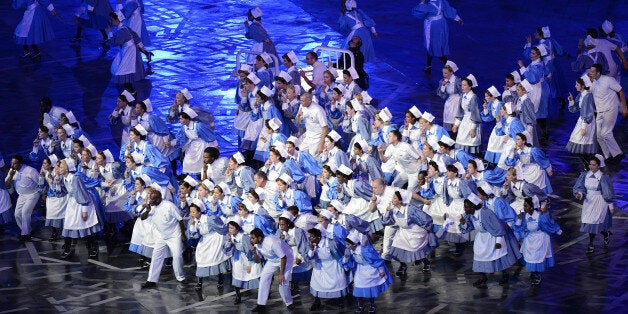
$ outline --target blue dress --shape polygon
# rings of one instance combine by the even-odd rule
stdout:
[[[345,12],[338,20],[340,33],[347,34],[347,38],[343,47],[345,49],[349,49],[349,41],[355,36],[361,37],[362,42],[361,51],[364,56],[364,62],[371,62],[375,60],[375,55],[371,35],[371,29],[375,26],[375,22],[360,9],[357,9]]]
[[[456,9],[452,8],[446,0],[432,0],[428,2],[422,3],[413,8],[412,15],[419,19],[424,20],[424,36],[426,49],[429,55],[437,57],[447,56],[450,54],[449,43],[449,32],[446,18],[447,19],[460,19],[457,14]]]
[[[36,45],[54,39],[54,33],[52,25],[44,9],[45,8],[51,11],[55,9],[50,0],[25,0],[25,11],[22,19],[17,26],[14,33],[17,45]]]

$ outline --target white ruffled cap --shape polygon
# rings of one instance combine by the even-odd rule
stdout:
[[[187,88],[185,88],[180,91],[184,96],[187,100],[189,100],[193,98],[192,94],[191,94]]]
[[[125,97],[128,102],[132,102],[136,99],[135,98],[128,90],[124,90],[121,94],[121,95],[125,96]]]
[[[448,60],[445,65],[446,66],[452,67],[451,68],[454,73],[458,71],[458,66],[453,61],[449,60]]]
[[[232,156],[235,160],[238,165],[243,164],[245,161],[244,157],[241,152],[237,152]]]
[[[143,126],[143,125],[138,123],[138,124],[133,127],[143,136],[147,135],[148,132],[147,131]]]
[[[501,94],[497,89],[495,86],[492,86],[488,88],[489,93],[494,97],[499,97]]]
[[[189,175],[187,175],[184,179],[184,181],[191,185],[192,187],[196,187],[198,185],[198,181]]]
[[[258,18],[262,16],[263,14],[262,10],[258,7],[253,8],[255,9],[251,9],[251,14],[254,18]]]
[[[345,209],[345,207],[339,200],[335,199],[330,202],[330,205],[333,207],[338,211],[342,213]]]
[[[76,170],[76,164],[74,160],[75,159],[70,158],[66,158],[62,160],[65,161],[66,164],[68,168],[69,173],[70,172],[75,172]]]
[[[482,203],[482,201],[476,194],[472,193],[470,193],[466,199],[468,200],[475,205],[478,205]]]

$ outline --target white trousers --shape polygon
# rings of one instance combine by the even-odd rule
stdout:
[[[614,157],[622,153],[620,148],[614,137],[613,132],[614,127],[617,120],[618,110],[618,106],[613,106],[610,110],[603,112],[598,112],[596,119],[596,134],[598,142],[602,150],[603,154],[605,158]]]
[[[391,185],[394,187],[398,187],[401,188],[403,187],[406,182],[407,184],[407,190],[413,191],[418,185],[418,173],[415,173],[397,172],[397,174],[394,179]]]
[[[273,265],[270,263],[266,263],[263,268],[261,273],[258,293],[257,304],[262,305],[266,305],[268,298],[273,276],[275,272],[280,269],[280,265]],[[287,260],[286,265],[284,272],[284,283],[279,283],[278,288],[280,294],[285,304],[288,305],[292,304],[293,302],[289,284],[291,280],[292,274],[292,268],[293,264],[291,260]]]
[[[183,271],[183,259],[182,255],[183,251],[183,243],[180,237],[174,237],[166,240],[157,239],[153,250],[151,262],[148,275],[148,281],[153,282],[158,282],[161,270],[163,266],[164,259],[166,258],[169,249],[173,258],[173,267],[175,276],[178,281],[181,281],[185,279],[185,275]]]
[[[382,255],[381,253],[382,258],[386,260],[390,260],[387,256],[390,250],[391,245],[394,237],[398,229],[398,227],[394,226],[386,226],[385,225],[384,230],[382,249]]]
[[[38,201],[40,196],[40,192],[36,192],[31,194],[20,194],[18,197],[15,208],[15,217],[17,225],[21,231],[21,235],[29,235],[31,228],[31,221],[32,213]]]

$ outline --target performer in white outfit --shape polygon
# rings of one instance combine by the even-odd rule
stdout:
[[[265,312],[266,306],[274,273],[279,270],[278,282],[279,286],[279,292],[289,311],[294,309],[294,307],[289,283],[292,276],[292,268],[294,260],[292,250],[288,244],[275,236],[265,236],[261,229],[255,228],[250,232],[251,243],[255,246],[251,249],[256,263],[260,263],[263,257],[266,261],[262,270],[259,286],[257,304],[251,311],[254,312]]]
[[[141,216],[142,220],[150,219],[155,228],[153,234],[155,238],[155,243],[152,256],[152,260],[148,274],[148,280],[141,285],[141,289],[156,288],[166,254],[170,251],[172,253],[173,261],[174,274],[177,280],[183,284],[187,283],[185,275],[183,271],[183,244],[186,240],[184,223],[178,208],[174,203],[162,199],[162,194],[157,190],[153,190],[149,196],[149,205],[146,206],[146,210]]]
[[[322,152],[324,148],[324,140],[329,132],[325,110],[320,105],[313,103],[312,95],[309,93],[304,93],[301,97],[301,107],[297,115],[296,120],[297,124],[305,123],[305,133],[301,136],[299,148],[302,151],[306,151],[314,156]]]
[[[592,82],[593,82],[590,89],[594,99],[595,107],[597,113],[596,120],[597,139],[607,162],[612,163],[618,162],[622,160],[624,155],[616,141],[613,135],[613,131],[617,118],[618,110],[621,105],[621,113],[623,117],[628,117],[628,108],[626,104],[626,96],[620,84],[610,76],[602,75],[602,70],[600,64],[594,64],[589,71],[589,76]]]
[[[14,155],[11,161],[11,167],[5,181],[7,188],[14,188],[18,196],[15,208],[15,216],[16,222],[21,231],[19,237],[20,241],[30,241],[31,237],[31,218],[33,210],[37,203],[41,195],[38,188],[39,173],[32,167],[24,165],[24,160],[22,156]]]

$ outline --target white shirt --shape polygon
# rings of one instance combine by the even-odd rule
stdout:
[[[304,120],[306,132],[305,131],[305,136],[311,138],[320,138],[323,133],[323,127],[327,127],[327,121],[326,114],[323,108],[319,105],[313,103],[308,107],[302,107],[301,109],[303,113],[301,118]]]
[[[402,172],[410,174],[418,172],[418,159],[420,155],[418,151],[411,145],[405,142],[400,142],[395,145],[388,145],[385,152],[384,156],[388,159],[394,160],[396,163],[395,169],[400,172]]]
[[[163,200],[159,205],[151,207],[151,221],[158,232],[157,233],[164,240],[181,236],[181,232],[179,222],[183,219],[179,210],[175,204],[169,201]]]
[[[288,260],[292,260],[293,257],[292,250],[288,244],[284,241],[277,237],[272,235],[270,236],[266,236],[261,244],[257,244],[255,245],[258,251],[267,261],[267,263],[276,266],[280,265],[281,259],[285,256]]]
[[[13,185],[16,191],[20,195],[28,195],[33,194],[38,192],[37,184],[39,180],[39,173],[32,167],[26,165],[22,165],[21,169],[16,172],[13,178]],[[9,178],[10,174],[10,170],[5,180]]]
[[[608,111],[614,108],[618,108],[620,102],[618,97],[616,93],[622,90],[621,86],[614,78],[605,75],[601,75],[598,79],[593,82],[590,89],[593,96],[596,109],[597,113]]]

